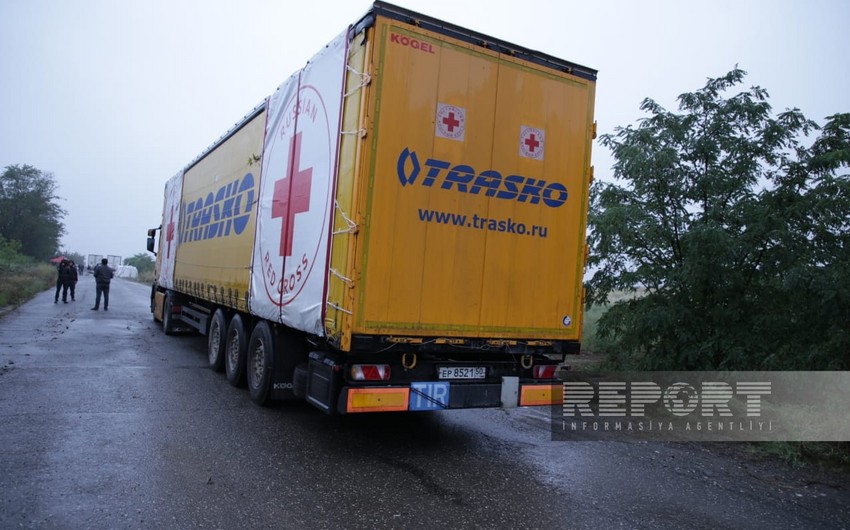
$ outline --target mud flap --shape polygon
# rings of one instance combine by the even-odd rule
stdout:
[[[294,370],[284,370],[286,369],[276,367],[274,371],[274,378],[272,384],[271,399],[278,400],[283,400],[294,399],[297,397],[293,390],[293,386]]]
[[[338,366],[330,359],[324,356],[319,352],[310,352],[307,370],[306,401],[329,414],[335,414],[337,401],[341,386],[342,376]]]
[[[274,342],[275,346],[271,397],[275,400],[286,400],[299,398],[294,391],[294,380],[296,368],[306,362],[307,347],[300,335],[288,329],[277,328],[275,332]]]

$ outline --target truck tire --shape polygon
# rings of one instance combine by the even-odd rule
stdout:
[[[237,314],[232,317],[227,329],[225,349],[225,369],[228,382],[233,386],[240,387],[245,385],[245,377],[248,336],[241,316]]]
[[[173,297],[171,291],[167,291],[164,301],[162,324],[163,330],[166,335],[171,335],[174,333],[173,312],[172,314],[173,306]]]
[[[153,320],[155,323],[159,322],[156,315],[155,299],[156,291],[156,287],[157,286],[153,285],[151,290],[150,305],[150,310],[153,316]]]
[[[225,351],[227,327],[227,322],[225,314],[223,310],[219,308],[215,311],[211,320],[208,335],[208,358],[210,367],[216,372],[220,372],[224,371],[225,357]]]
[[[273,374],[273,366],[274,342],[271,330],[265,321],[261,321],[255,327],[249,339],[246,369],[246,378],[251,400],[258,405],[265,405],[270,399]]]

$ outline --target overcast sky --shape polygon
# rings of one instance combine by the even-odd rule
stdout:
[[[306,3],[277,0],[0,0],[0,168],[23,163],[54,174],[67,213],[62,249],[73,252],[130,256],[145,251],[146,228],[159,226],[164,182],[213,142],[350,23],[356,21],[371,5],[365,0],[314,0]],[[599,70],[595,111],[600,134],[634,123],[642,116],[638,104],[649,96],[673,111],[679,94],[700,89],[707,78],[724,75],[737,64],[749,73],[745,84],[767,88],[774,111],[796,107],[821,125],[829,114],[850,111],[850,0],[714,0],[706,3],[681,0],[536,0],[395,0],[398,5]],[[597,176],[610,176],[612,158],[596,144],[593,159]]]

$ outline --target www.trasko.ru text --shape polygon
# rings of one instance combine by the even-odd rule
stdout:
[[[548,227],[544,226],[532,225],[514,221],[510,218],[502,219],[482,217],[476,214],[471,216],[434,210],[418,209],[419,221],[430,223],[435,223],[488,231],[545,238],[548,234]]]

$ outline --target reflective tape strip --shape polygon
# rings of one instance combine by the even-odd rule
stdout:
[[[348,388],[347,409],[347,413],[366,412],[395,411],[406,411],[408,408],[409,392],[409,388]]]
[[[555,405],[563,404],[563,385],[553,385],[547,384],[545,385],[522,385],[520,391],[520,406],[532,406]]]

